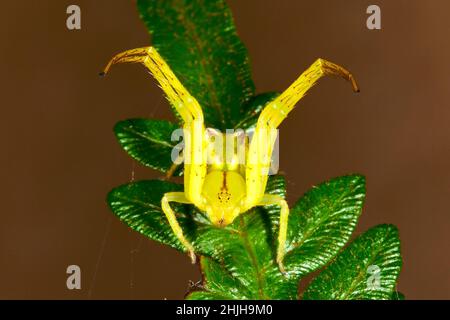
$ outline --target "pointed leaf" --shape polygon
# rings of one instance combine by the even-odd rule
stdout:
[[[127,224],[128,226],[154,240],[173,247],[178,250],[184,251],[182,245],[173,232],[161,208],[161,200],[165,192],[181,191],[183,186],[159,180],[150,180],[148,181],[139,181],[117,187],[110,192],[107,197],[107,201],[112,211],[118,216],[120,220]],[[181,213],[178,218],[180,222],[185,222],[187,218],[185,212],[186,206],[175,206],[177,213]]]
[[[179,142],[175,141],[171,141],[171,136],[174,131],[179,128],[176,124],[163,120],[137,119],[130,119],[124,121],[118,122],[114,128],[114,131],[118,140],[121,145],[130,156],[144,165],[165,173],[169,171],[174,164],[171,158],[171,154],[173,150]],[[182,166],[178,166],[173,173],[174,177],[182,174]]]
[[[361,212],[365,196],[365,177],[358,175],[350,175],[333,179],[309,190],[293,207],[289,215],[287,253],[285,259],[286,269],[300,277],[314,271],[328,263],[348,241],[354,229]]]
[[[197,251],[204,255],[212,258],[216,261],[220,261],[224,268],[250,292],[249,299],[294,299],[297,295],[297,282],[292,282],[289,277],[284,277],[279,271],[274,258],[271,241],[273,237],[270,230],[267,214],[263,208],[256,208],[236,218],[234,223],[224,229],[199,227],[195,232],[195,236],[189,235],[189,239],[194,239],[194,245]]]
[[[325,299],[336,300],[381,299],[391,299],[401,267],[402,263],[400,252],[400,242],[397,228],[392,225],[379,225],[372,228],[354,240],[343,252],[339,254],[335,261],[314,279],[305,292],[304,299],[309,300]]]
[[[219,263],[207,257],[201,257],[200,261],[200,265],[203,277],[203,284],[202,284],[204,292],[206,292],[220,296],[221,298],[242,300],[243,299],[248,299],[252,296],[245,287],[235,278]]]
[[[234,127],[234,123],[241,117],[241,108],[254,93],[254,86],[251,76],[249,60],[246,49],[237,35],[230,9],[224,0],[138,0],[138,7],[141,17],[152,36],[152,44],[164,58],[177,76],[190,93],[198,100],[204,111],[206,125],[222,130]]]

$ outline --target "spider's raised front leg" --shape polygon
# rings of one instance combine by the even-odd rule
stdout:
[[[187,203],[192,203],[201,209],[203,206],[202,187],[206,173],[206,154],[204,144],[204,129],[202,109],[197,101],[187,90],[181,83],[165,61],[153,47],[145,47],[143,48],[133,49],[118,54],[112,58],[104,70],[103,75],[107,73],[112,65],[120,63],[142,63],[158,82],[165,93],[169,101],[181,117],[184,123],[183,128],[185,135],[185,148],[183,153],[185,160],[184,176],[185,188],[184,193],[168,193],[162,200],[162,207],[174,232],[182,243],[190,253],[191,258],[195,257],[192,245],[186,240],[173,212],[168,203],[172,201]]]
[[[277,261],[282,271],[283,267],[282,261],[285,253],[285,244],[289,209],[286,203],[282,198],[276,196],[264,195],[273,148],[277,134],[277,128],[296,104],[306,93],[311,88],[315,85],[320,78],[326,75],[332,75],[339,76],[351,82],[354,91],[359,92],[357,84],[350,72],[338,65],[323,59],[318,59],[287,89],[279,96],[267,105],[263,110],[259,116],[254,135],[251,141],[247,158],[246,171],[246,210],[256,205],[276,204],[281,207],[279,233],[278,238]]]

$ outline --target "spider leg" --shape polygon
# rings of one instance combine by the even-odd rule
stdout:
[[[201,194],[204,178],[206,174],[206,165],[204,141],[204,124],[203,113],[201,107],[197,101],[187,90],[181,83],[173,72],[154,47],[145,47],[126,51],[118,54],[111,59],[105,68],[102,74],[106,74],[112,65],[120,63],[142,63],[157,81],[165,93],[169,101],[175,108],[183,120],[184,138],[186,140],[184,153],[185,165],[184,176],[186,197],[201,209],[203,202]]]
[[[169,202],[191,203],[185,196],[183,192],[171,192],[164,194],[164,195],[161,201],[162,210],[163,210],[174,233],[183,245],[188,252],[189,255],[193,264],[195,264],[196,260],[196,256],[192,244],[188,242],[188,241],[184,236],[183,232],[177,220],[174,212],[170,206]]]
[[[285,249],[287,229],[288,222],[289,208],[287,203],[281,196],[275,195],[265,194],[261,200],[258,204],[262,206],[271,205],[277,205],[281,207],[280,214],[279,227],[277,252],[276,261],[278,265],[281,272],[285,273],[284,265],[283,264],[283,260],[285,253]]]
[[[295,105],[306,93],[310,89],[316,84],[319,79],[326,75],[335,76],[339,76],[350,82],[354,91],[359,92],[358,86],[354,78],[350,72],[338,65],[323,59],[318,58],[306,71],[304,71],[301,75],[294,83],[279,96],[267,105],[263,110],[258,120],[257,126],[264,126],[268,125],[272,128],[277,128],[283,120],[294,107]]]

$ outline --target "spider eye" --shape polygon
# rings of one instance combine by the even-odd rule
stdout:
[[[231,194],[229,192],[225,191],[220,191],[218,194],[218,198],[221,203],[226,202],[228,202],[231,198]]]

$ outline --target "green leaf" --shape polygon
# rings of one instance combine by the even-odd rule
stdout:
[[[130,156],[144,165],[160,171],[166,173],[172,168],[173,164],[171,157],[171,153],[179,142],[177,141],[171,141],[171,136],[174,131],[179,128],[176,124],[163,120],[137,119],[131,119],[119,122],[113,129],[120,144]],[[177,176],[182,175],[182,166],[178,166],[172,175]]]
[[[365,178],[360,175],[349,175],[336,178],[312,188],[294,205],[290,212],[289,219],[285,263],[286,269],[301,277],[322,267],[330,261],[348,241],[355,227],[362,210],[363,203],[365,198]]]
[[[234,128],[234,124],[241,118],[241,107],[254,95],[254,85],[251,78],[250,65],[246,49],[237,35],[231,12],[224,0],[138,0],[138,9],[143,20],[152,36],[153,45],[163,57],[186,88],[199,102],[204,112],[206,125],[212,127],[223,130],[229,128]]]
[[[123,222],[133,229],[156,241],[166,244],[180,251],[184,251],[183,246],[173,233],[169,224],[161,208],[161,200],[165,192],[182,191],[182,185],[172,183],[158,180],[152,180],[148,181],[139,181],[120,186],[112,190],[107,197],[107,201],[111,209],[119,218]],[[185,222],[189,218],[184,214],[187,210],[181,206],[175,206],[177,212],[181,212],[178,218],[181,223]]]
[[[251,128],[255,126],[259,116],[261,112],[265,106],[280,94],[276,92],[268,92],[266,93],[259,94],[251,98],[248,102],[243,108],[243,115],[239,122],[235,124],[235,129],[247,129]]]
[[[200,265],[203,277],[203,289],[202,294],[206,292],[217,297],[213,299],[239,299],[237,300],[248,299],[251,297],[251,293],[219,263],[207,257],[201,257],[200,261]],[[190,300],[193,293],[194,298],[199,295],[198,291],[193,291],[188,297]]]
[[[194,246],[198,252],[219,262],[240,284],[248,290],[249,294],[244,294],[249,299],[294,299],[297,294],[297,283],[292,283],[290,277],[284,277],[279,271],[274,259],[271,240],[273,239],[265,210],[261,208],[256,208],[236,218],[234,223],[224,229],[199,227],[194,234],[189,234],[189,239],[194,239]]]
[[[379,225],[372,228],[354,240],[343,252],[339,254],[335,261],[331,264],[321,273],[315,278],[304,293],[304,299],[309,300],[327,299],[336,300],[379,299],[391,299],[402,263],[400,251],[400,242],[397,228],[392,225]],[[375,282],[378,277],[379,283]]]

